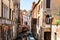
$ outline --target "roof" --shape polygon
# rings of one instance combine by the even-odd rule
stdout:
[[[39,4],[40,0],[34,5],[34,8],[33,6],[31,13],[35,8],[38,4]]]

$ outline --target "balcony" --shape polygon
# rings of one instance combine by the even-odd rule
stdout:
[[[3,24],[12,25],[16,23],[14,21],[9,19],[3,18],[0,17],[0,24]]]
[[[45,24],[45,28],[51,28],[50,25]]]

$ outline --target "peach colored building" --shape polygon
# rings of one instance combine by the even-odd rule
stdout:
[[[59,32],[55,30],[57,28],[56,26],[55,23],[57,19],[60,19],[59,17],[60,17],[59,15],[59,11],[60,11],[60,1],[59,0],[52,0],[52,1],[51,0],[44,0],[44,1],[42,1],[43,2],[43,13],[45,16],[42,17],[46,17],[44,18],[45,21],[43,21],[43,25],[45,25],[45,26],[43,26],[43,28],[50,28],[51,30],[50,31],[51,32],[51,40],[60,40],[59,36],[58,35],[60,35],[60,34],[58,34]],[[49,19],[50,21],[49,16],[53,18],[52,26],[49,24],[47,19]],[[47,32],[47,29],[46,29]],[[50,15],[48,16],[48,15]],[[47,21],[46,21],[47,20]],[[59,28],[59,27],[58,27]],[[58,32],[58,33],[57,33]]]
[[[48,28],[52,29],[50,30],[51,34],[50,32],[51,38],[51,40],[59,40],[59,37],[55,35],[59,35],[55,29],[56,29],[55,21],[58,19],[59,19],[59,13],[60,7],[59,9],[60,5],[60,3],[59,5],[60,1],[58,0],[51,0],[53,1],[49,0],[46,0],[42,1],[42,3],[43,11],[40,12],[43,12],[43,17],[44,21],[43,19],[43,25],[42,23],[44,30],[46,27],[47,28]],[[52,27],[51,24],[50,26],[48,19],[50,20],[49,17],[53,17]],[[44,35],[45,35],[45,33],[48,34],[46,33],[48,30],[47,29],[45,30],[47,31],[43,30],[45,31]],[[43,39],[44,39],[44,38],[43,37]],[[44,37],[45,37],[45,36],[44,36]]]
[[[31,14],[32,12],[31,24],[31,29],[33,34],[36,39],[37,40],[38,40],[38,29],[39,31],[37,24],[38,26],[38,16],[39,6],[38,8],[39,0],[38,3],[33,2],[32,5],[32,10]]]

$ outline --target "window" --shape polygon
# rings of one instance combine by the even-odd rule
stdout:
[[[39,6],[39,11],[40,9],[40,4]]]
[[[50,8],[50,0],[46,0],[46,8]]]
[[[41,9],[43,5],[41,1]]]
[[[1,10],[2,15],[1,13],[2,18],[3,16],[3,3],[2,1]]]
[[[9,9],[9,19],[11,19],[11,9]]]
[[[49,17],[51,16],[47,15],[46,16],[46,24],[50,24],[50,18]]]
[[[11,20],[13,20],[13,11],[11,11]]]
[[[14,20],[14,11],[12,11],[12,15],[11,13],[12,16],[11,19]]]
[[[38,26],[39,24],[39,16],[38,18]]]
[[[17,5],[18,9],[20,9],[20,4]]]
[[[0,11],[0,18],[1,16],[1,10]],[[1,9],[1,5],[0,4],[0,9]]]
[[[8,7],[4,4],[3,5],[3,18],[5,18],[9,19],[9,11]]]
[[[13,20],[13,12],[10,7],[9,12],[9,19]]]

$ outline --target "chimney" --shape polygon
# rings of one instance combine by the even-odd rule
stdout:
[[[32,9],[34,7],[35,3],[34,1],[32,4]]]

